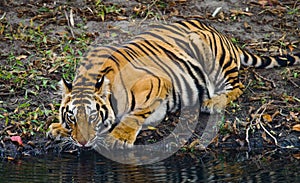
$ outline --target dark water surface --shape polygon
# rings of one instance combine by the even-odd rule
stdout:
[[[169,182],[300,182],[299,172],[300,173],[299,161],[290,156],[288,158],[285,154],[263,155],[252,155],[246,152],[230,152],[228,151],[215,153],[197,154],[192,154],[184,153],[175,155],[163,161],[154,164],[137,166],[120,164],[107,159],[95,152],[84,152],[78,155],[71,154],[55,155],[48,155],[41,157],[29,157],[18,160],[0,162],[0,182],[90,182]]]

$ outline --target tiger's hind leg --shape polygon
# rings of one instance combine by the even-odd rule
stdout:
[[[236,87],[233,88],[235,89],[228,91],[228,92],[217,95],[214,96],[209,99],[204,100],[201,107],[201,111],[204,112],[214,114],[212,113],[220,112],[226,108],[226,105],[235,100],[243,93],[242,88],[243,90],[244,86],[242,83],[238,83]]]

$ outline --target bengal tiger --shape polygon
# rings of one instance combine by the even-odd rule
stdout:
[[[163,120],[167,113],[177,110],[181,105],[192,105],[198,103],[202,111],[212,113],[219,111],[225,108],[227,104],[236,99],[242,94],[243,85],[239,80],[239,70],[242,66],[252,66],[256,68],[269,68],[294,65],[300,63],[300,54],[276,56],[259,56],[241,49],[233,43],[224,35],[211,26],[198,20],[187,20],[169,24],[158,25],[147,31],[138,35],[130,41],[120,46],[93,47],[82,59],[72,83],[62,79],[61,83],[62,89],[62,99],[59,111],[59,123],[52,123],[49,128],[49,133],[54,137],[67,137],[78,147],[93,147],[99,135],[107,131],[106,141],[109,145],[124,146],[132,147],[143,125]]]

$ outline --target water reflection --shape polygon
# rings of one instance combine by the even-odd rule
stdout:
[[[13,162],[0,162],[0,182],[81,182],[174,182],[267,182],[300,182],[299,173],[299,161],[285,156],[281,155],[272,159],[267,159],[260,155],[251,156],[245,152],[230,152],[199,154],[183,154],[170,157],[164,161],[148,165],[126,165],[111,161],[96,153],[91,152],[84,152],[79,155],[66,154],[59,156],[51,156],[28,158]]]

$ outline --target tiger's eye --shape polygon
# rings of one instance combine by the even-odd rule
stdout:
[[[73,123],[75,123],[76,119],[74,115],[70,113],[68,113],[67,116],[68,120]]]
[[[70,120],[75,121],[75,117],[72,115],[71,117],[70,115]]]
[[[92,122],[96,120],[98,116],[97,114],[92,114],[94,115],[90,115],[89,120]]]

